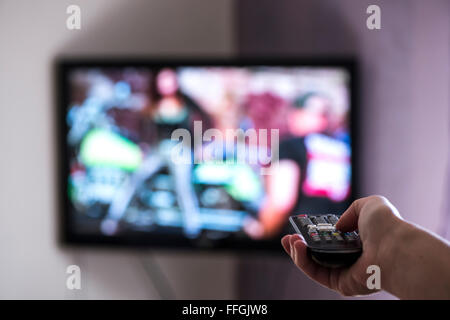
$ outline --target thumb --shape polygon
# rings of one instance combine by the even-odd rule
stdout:
[[[344,232],[353,231],[357,229],[358,227],[358,223],[359,215],[362,205],[361,201],[365,199],[359,199],[353,202],[350,206],[342,215],[336,224],[336,229],[337,229]]]

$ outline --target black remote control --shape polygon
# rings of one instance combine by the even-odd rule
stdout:
[[[340,217],[332,214],[326,215],[312,215],[302,214],[289,217],[289,220],[296,232],[302,235],[307,244],[308,253],[314,261],[323,266],[334,268],[351,265],[358,259],[362,252],[362,246],[359,236],[356,231],[350,232],[341,232],[335,229],[335,225]]]

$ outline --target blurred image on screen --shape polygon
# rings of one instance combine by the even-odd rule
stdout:
[[[277,239],[287,231],[288,215],[303,213],[343,213],[351,199],[351,149],[349,115],[350,109],[350,76],[344,68],[333,67],[253,66],[242,67],[216,66],[187,66],[183,67],[73,67],[68,74],[68,91],[66,119],[69,174],[67,178],[70,207],[70,227],[75,234],[108,237],[150,235],[161,238],[180,237],[191,239],[206,238],[215,241],[263,240]],[[260,140],[245,139],[238,142],[229,130],[267,129],[268,155],[277,150],[279,159],[276,164],[235,161],[238,144],[245,144],[246,160],[259,153]],[[186,129],[191,135],[189,158],[202,160],[182,164],[174,162],[171,156],[172,148],[181,142],[170,139],[176,129]],[[225,143],[219,144],[216,139],[204,139],[203,133],[212,128],[222,135]],[[270,132],[275,129],[278,133],[275,141]],[[261,175],[261,167],[268,171]]]

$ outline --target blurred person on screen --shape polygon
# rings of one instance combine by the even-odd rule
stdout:
[[[279,147],[279,160],[278,165],[272,166],[266,180],[266,195],[258,215],[258,219],[249,219],[244,228],[250,237],[256,239],[269,238],[278,235],[286,227],[287,215],[304,212],[311,213],[317,212],[338,213],[346,209],[350,192],[350,151],[347,135],[342,134],[345,122],[345,115],[340,116],[333,112],[330,99],[323,95],[311,91],[298,97],[289,108],[286,118],[288,131],[287,137],[281,140]]]

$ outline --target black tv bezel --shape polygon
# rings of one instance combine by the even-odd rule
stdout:
[[[110,237],[102,235],[86,235],[78,234],[71,228],[71,204],[68,194],[69,158],[69,149],[66,138],[69,130],[66,120],[68,105],[69,89],[67,76],[71,70],[78,68],[105,68],[138,67],[156,68],[188,66],[214,66],[243,67],[250,66],[328,68],[341,68],[349,72],[350,104],[349,114],[350,122],[351,147],[352,153],[351,158],[352,166],[351,179],[352,189],[349,203],[355,199],[359,188],[358,177],[358,144],[357,87],[357,63],[355,57],[337,57],[329,58],[325,57],[265,58],[174,58],[136,57],[102,57],[60,57],[55,59],[54,63],[56,99],[56,117],[57,153],[58,219],[58,241],[60,245],[74,247],[103,247],[149,249],[185,249],[222,252],[227,251],[248,251],[269,252],[280,251],[279,239],[259,241],[245,240],[222,242],[218,245],[203,244],[202,242],[190,240],[184,237],[163,240],[162,237],[149,234],[134,236],[118,236]]]

